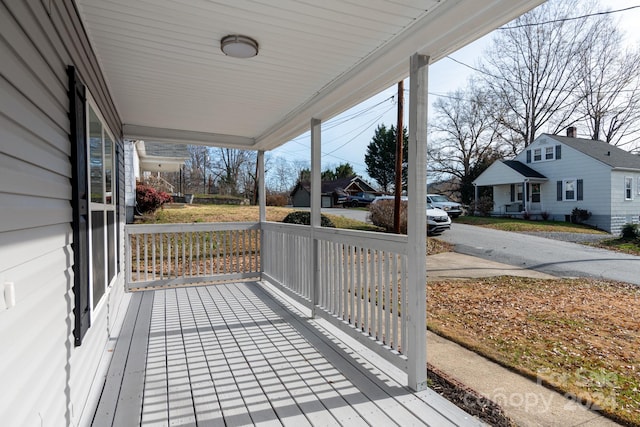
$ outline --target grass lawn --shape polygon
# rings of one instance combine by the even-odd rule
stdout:
[[[225,205],[186,205],[183,207],[168,207],[157,211],[155,215],[145,216],[141,223],[173,223],[228,222],[254,222],[259,220],[259,208],[255,206]],[[370,224],[336,215],[325,215],[330,218],[337,228],[354,229],[368,231],[380,231],[380,228]],[[295,208],[277,207],[268,206],[266,210],[268,221],[281,222],[287,214],[296,210]]]
[[[428,282],[428,324],[430,329],[487,357],[535,379],[539,378],[560,391],[597,404],[605,412],[634,425],[640,425],[640,294],[640,290],[637,286],[605,281],[577,279],[545,280],[504,276],[484,279],[437,281]]]
[[[518,219],[514,218],[493,217],[461,216],[454,220],[454,222],[485,227],[490,228],[507,231],[524,232],[522,231],[533,232],[566,232],[596,234],[608,234],[602,231],[594,229],[588,226],[564,222],[552,221],[539,221]]]

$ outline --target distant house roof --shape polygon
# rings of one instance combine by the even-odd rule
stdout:
[[[154,142],[145,141],[144,145],[147,156],[160,157],[188,158],[190,155],[187,146],[183,144],[173,144]]]
[[[163,172],[175,172],[179,171],[181,167],[190,156],[187,146],[182,144],[173,144],[148,141],[137,141],[135,145],[140,161],[140,167],[142,171]]]
[[[541,178],[543,179],[547,177],[534,170],[528,166],[518,161],[514,160],[504,160],[503,163],[504,164],[517,172],[521,175],[526,178]]]
[[[606,142],[580,138],[575,138],[556,135],[546,134],[547,136],[606,164],[613,168],[632,169],[640,169],[640,156],[628,152]]]
[[[375,190],[360,177],[356,175],[353,176],[329,181],[321,181],[321,194],[328,194],[334,193],[345,194],[349,191],[354,192],[354,190],[365,192],[375,192]],[[304,181],[302,182],[298,182],[290,194],[292,195],[300,189],[304,189],[305,191],[310,192],[310,181]]]

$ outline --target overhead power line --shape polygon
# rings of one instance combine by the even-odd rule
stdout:
[[[595,16],[599,16],[611,14],[630,10],[640,8],[640,5],[636,5],[621,9],[599,12],[572,17],[546,21],[534,23],[514,25],[499,27],[498,30],[506,30],[543,25],[553,23],[565,22],[587,18]]]

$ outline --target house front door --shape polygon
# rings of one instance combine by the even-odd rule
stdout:
[[[528,189],[527,193],[528,197],[528,207],[530,212],[539,212],[542,210],[541,203],[541,183],[528,183]]]

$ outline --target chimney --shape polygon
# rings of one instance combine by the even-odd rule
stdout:
[[[574,138],[576,138],[576,134],[577,128],[573,126],[571,126],[566,129],[566,131],[567,137]]]

